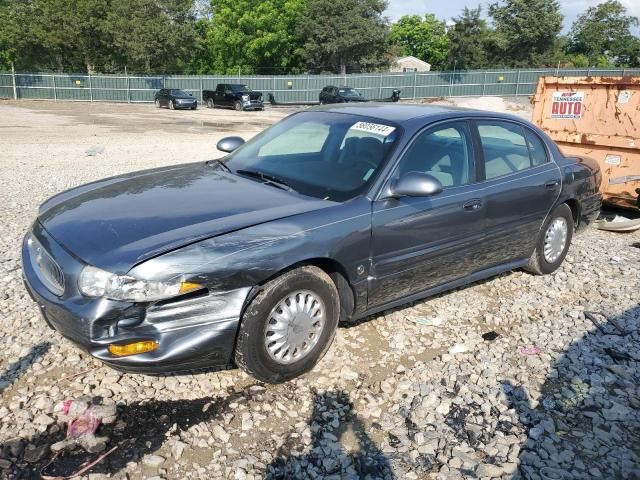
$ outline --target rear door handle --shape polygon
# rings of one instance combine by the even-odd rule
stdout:
[[[477,210],[481,208],[482,204],[481,200],[477,199],[475,199],[463,204],[463,209],[466,211],[473,211]]]
[[[550,180],[545,183],[545,187],[549,189],[555,188],[555,187],[559,185],[559,181],[557,180]]]

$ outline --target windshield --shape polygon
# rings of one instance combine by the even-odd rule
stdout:
[[[251,89],[246,85],[236,84],[232,84],[228,87],[234,92],[251,92]]]
[[[339,94],[343,96],[348,96],[357,97],[361,96],[359,92],[352,88],[339,88]]]
[[[225,160],[228,167],[241,176],[253,172],[253,178],[259,178],[256,172],[288,186],[302,194],[335,201],[345,201],[361,193],[368,187],[382,167],[392,147],[396,144],[399,133],[397,126],[385,121],[354,115],[329,112],[303,112],[289,117],[270,128],[235,151]]]
[[[183,90],[176,89],[172,89],[171,92],[172,95],[177,96],[190,96],[188,93]]]

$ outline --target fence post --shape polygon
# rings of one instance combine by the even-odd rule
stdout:
[[[131,103],[130,88],[130,81],[129,79],[126,64],[125,66],[125,77],[126,81],[127,97],[127,103]]]
[[[305,98],[307,102],[309,102],[310,92],[310,78],[308,72],[307,74],[307,90]]]
[[[200,101],[202,104],[203,100],[203,79],[201,75],[200,77]]]
[[[486,85],[487,81],[487,73],[485,69],[484,73],[484,77],[482,89],[482,96],[485,96]]]
[[[13,97],[14,100],[17,100],[17,94],[16,81],[16,77],[15,70],[13,62],[11,62],[12,81]]]
[[[450,76],[449,91],[449,97],[452,97],[452,91],[453,81],[454,73],[452,72],[450,72]]]
[[[518,96],[518,92],[520,80],[520,70],[518,70],[517,73],[516,87],[515,96]]]
[[[90,94],[90,101],[93,102],[93,98],[92,83],[91,74],[89,70],[88,71],[88,79]]]
[[[56,82],[56,78],[55,74],[52,74],[53,83],[54,101],[57,101],[57,95]]]
[[[378,98],[381,99],[382,99],[382,88],[383,80],[382,82],[383,76],[382,74],[379,74],[379,93]]]
[[[622,75],[624,78],[625,74],[626,68],[623,67],[622,71]]]
[[[413,99],[417,98],[416,97],[417,85],[417,70],[414,70],[414,74],[413,91]]]

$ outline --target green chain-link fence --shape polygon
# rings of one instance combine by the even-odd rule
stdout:
[[[356,88],[366,97],[370,99],[389,97],[395,88],[401,90],[401,98],[420,98],[458,96],[524,96],[533,94],[539,77],[543,75],[570,76],[640,76],[640,69],[549,69],[494,70],[446,72],[420,72],[329,75],[259,76],[185,76],[177,75],[155,76],[134,75],[26,73],[0,73],[0,98],[120,102],[130,103],[152,102],[156,91],[161,88],[183,89],[202,101],[202,90],[213,90],[218,83],[242,83],[264,93],[265,97],[271,92],[279,102],[296,102],[317,101],[320,90],[327,85],[346,85]]]

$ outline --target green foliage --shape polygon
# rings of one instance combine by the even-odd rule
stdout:
[[[303,6],[302,0],[212,0],[213,17],[206,30],[205,45],[208,61],[202,63],[198,71],[202,73],[218,73],[222,74],[255,73],[269,74],[290,72],[298,70],[300,65],[300,58],[298,54],[300,43],[295,34],[295,27]]]
[[[470,69],[480,69],[488,67],[488,51],[491,47],[492,33],[489,29],[486,22],[481,16],[481,6],[474,9],[464,8],[461,16],[453,19],[454,25],[447,31],[450,44],[447,61],[447,68],[452,69],[454,68],[463,70]]]
[[[580,54],[587,57],[590,64],[596,66],[607,66],[611,65],[622,66],[639,65],[638,44],[640,40],[632,35],[631,29],[638,26],[638,19],[633,16],[626,15],[626,9],[618,0],[609,0],[596,6],[588,8],[586,12],[578,17],[573,24],[569,35],[570,39],[568,51],[574,54]]]
[[[302,43],[300,54],[308,71],[338,71],[345,74],[348,66],[350,71],[372,70],[383,66],[388,60],[386,56],[387,45],[388,25],[382,14],[386,7],[386,2],[381,0],[306,0],[306,4],[297,24],[296,32]]]
[[[502,0],[501,2],[490,4],[489,13],[493,19],[496,35],[491,60],[506,66],[523,67],[530,67],[546,63],[553,57],[556,40],[561,29],[563,16],[560,12],[559,5],[556,0]]]
[[[406,15],[400,18],[396,23],[392,25],[389,37],[389,41],[393,44],[398,45],[403,49],[405,55],[411,55],[431,64],[434,70],[443,66],[448,55],[450,39],[447,35],[445,23],[436,19],[435,15],[431,14],[426,14],[423,19],[417,15]]]

